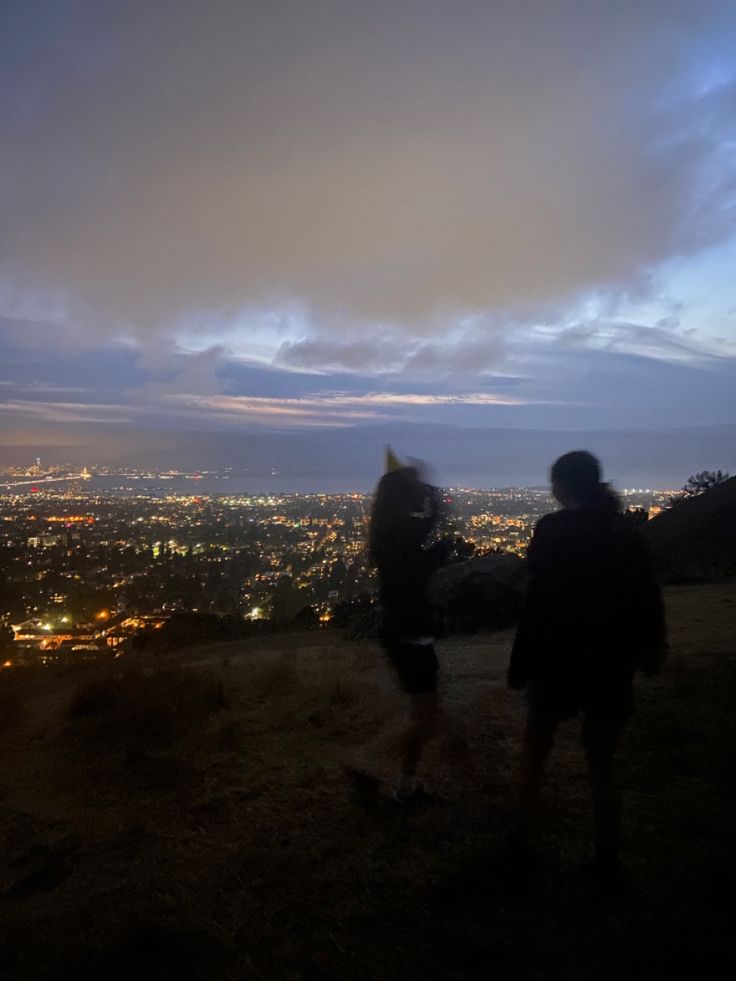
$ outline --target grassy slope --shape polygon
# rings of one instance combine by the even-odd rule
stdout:
[[[97,669],[53,677],[6,671],[0,678],[1,769],[0,972],[10,978],[404,978],[615,978],[634,970],[656,977],[707,970],[707,961],[726,949],[726,898],[732,891],[734,848],[730,833],[736,751],[731,708],[736,671],[735,585],[674,588],[668,592],[673,650],[666,676],[639,686],[638,709],[622,745],[630,891],[618,906],[593,902],[578,871],[589,837],[589,805],[574,723],[563,731],[550,770],[549,814],[544,837],[546,860],[534,884],[523,888],[501,873],[498,847],[510,823],[510,788],[518,753],[522,716],[517,698],[502,687],[510,635],[447,641],[441,650],[447,705],[465,720],[473,746],[471,761],[451,768],[441,745],[434,747],[426,764],[439,801],[399,808],[374,781],[349,779],[342,767],[356,763],[386,781],[403,706],[380,654],[372,645],[348,645],[328,633],[192,652],[185,657],[192,669],[219,673],[230,707],[178,722],[176,742],[127,762],[90,719],[68,718],[71,693]]]

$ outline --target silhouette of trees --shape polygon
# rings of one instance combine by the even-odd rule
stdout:
[[[305,605],[294,617],[291,621],[290,626],[296,629],[303,630],[312,630],[318,628],[320,624],[317,610],[312,605]]]
[[[670,499],[670,507],[684,500],[697,496],[730,479],[730,474],[719,469],[714,471],[704,470],[691,475],[683,486],[681,492]]]
[[[272,608],[271,619],[273,623],[284,624],[290,622],[304,606],[304,597],[300,593],[289,575],[281,575],[278,580],[273,592],[271,604]]]
[[[231,615],[221,616],[209,613],[182,612],[174,615],[158,629],[151,628],[141,631],[133,636],[131,645],[134,650],[156,652],[176,650],[200,644],[210,644],[238,640],[253,636],[261,632],[259,625],[245,620],[241,616]]]
[[[460,535],[456,535],[452,543],[451,558],[455,561],[464,561],[473,557],[476,551],[475,543],[469,542]]]
[[[730,479],[730,473],[719,470],[713,471],[702,471],[690,476],[682,489],[684,494],[690,497],[698,495]]]
[[[380,611],[374,595],[367,592],[363,592],[340,601],[336,606],[333,615],[332,626],[347,630],[348,636],[352,639],[374,638],[378,636],[380,625]]]

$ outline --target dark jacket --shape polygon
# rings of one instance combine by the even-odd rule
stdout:
[[[652,570],[645,541],[637,528],[607,502],[600,506],[565,510],[545,516],[537,525],[528,552],[529,580],[525,603],[512,652],[508,676],[510,687],[520,688],[530,681],[544,681],[581,686],[608,684],[631,677],[637,669],[656,671],[666,652],[666,632],[661,591]]]
[[[385,549],[378,564],[379,586],[379,599],[382,612],[382,624],[381,637],[386,642],[409,640],[421,637],[434,637],[437,629],[437,616],[429,595],[429,582],[434,572],[446,562],[448,545],[441,541],[428,546],[423,546],[405,540],[397,539],[393,546]]]
[[[370,541],[370,556],[379,573],[379,596],[382,613],[382,639],[387,643],[431,636],[435,633],[435,612],[429,596],[429,581],[434,571],[446,561],[448,546],[443,543],[431,543],[430,539],[438,520],[440,507],[438,491],[418,480],[413,470],[407,468],[384,475],[378,485],[371,518]]]

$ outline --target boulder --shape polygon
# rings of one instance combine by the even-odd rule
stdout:
[[[526,581],[526,564],[520,557],[508,553],[494,554],[449,565],[437,571],[431,583],[431,597],[444,619],[447,633],[473,633],[479,630],[502,629],[513,625],[517,620],[522,607]]]

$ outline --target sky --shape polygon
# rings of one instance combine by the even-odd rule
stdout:
[[[694,430],[692,465],[736,468],[736,134],[736,4],[711,0],[538,0],[308,0],[162,0],[157,1],[4,0],[0,14],[0,461],[20,462],[42,451],[48,458],[132,463],[166,451],[172,465],[206,466],[231,452],[240,464],[262,444],[283,447],[297,486],[326,445],[324,480],[357,479],[343,462],[360,445],[375,468],[382,440],[400,439],[399,452],[428,455],[447,480],[475,472],[478,432],[561,433],[572,444],[609,446],[600,434],[628,434],[632,459],[646,460],[668,434]],[[638,468],[628,476],[662,484],[687,460]],[[540,439],[529,471],[544,477],[546,444]],[[492,458],[477,480],[495,484]]]

